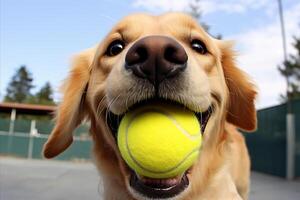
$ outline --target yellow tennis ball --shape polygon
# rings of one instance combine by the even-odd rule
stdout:
[[[201,128],[198,120],[193,112],[180,106],[162,103],[153,103],[147,105],[141,106],[127,113],[121,121],[118,131],[118,145],[121,155],[126,162],[137,174],[152,178],[169,178],[174,177],[183,173],[193,164],[199,155],[202,139]]]

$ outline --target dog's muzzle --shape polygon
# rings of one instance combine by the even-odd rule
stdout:
[[[178,42],[171,38],[166,36],[148,36],[137,41],[128,51],[125,58],[125,66],[126,70],[132,70],[134,75],[140,78],[149,80],[156,88],[163,80],[177,76],[178,74],[186,69],[188,57],[184,49]]]

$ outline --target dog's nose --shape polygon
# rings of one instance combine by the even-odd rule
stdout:
[[[139,40],[129,49],[125,58],[125,68],[128,70],[132,70],[134,75],[141,78],[147,79],[157,87],[164,79],[173,77],[177,75],[186,68],[187,64],[188,57],[184,49],[178,42],[171,38],[166,36],[149,36]]]

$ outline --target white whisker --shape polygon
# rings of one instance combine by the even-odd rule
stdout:
[[[102,105],[103,101],[107,100],[107,95],[104,95],[100,101],[98,105],[96,110],[97,116],[100,116],[103,111],[105,108],[105,107],[103,104]],[[99,111],[100,109],[100,113]]]
[[[118,98],[122,95],[120,94],[117,96],[109,102],[108,106],[106,110],[105,117],[105,127],[107,132],[110,132],[108,125],[106,122],[108,121],[110,107],[112,106],[114,102],[118,100]]]

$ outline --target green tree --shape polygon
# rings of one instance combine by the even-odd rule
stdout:
[[[31,95],[27,98],[26,103],[33,104],[50,105],[55,105],[55,103],[53,97],[53,90],[51,84],[48,82],[46,82],[44,86],[42,86],[38,92],[36,94],[32,95]]]
[[[53,90],[51,84],[49,82],[45,82],[47,83],[42,87],[41,87],[40,91],[36,93],[36,96],[35,94],[38,103],[41,104],[54,105],[55,103],[54,104],[53,94]]]
[[[287,94],[289,99],[296,99],[300,98],[300,38],[294,37],[294,41],[293,45],[296,50],[296,54],[294,55],[289,55],[288,59],[285,61],[279,66],[278,67],[279,72],[280,70],[281,75],[288,79],[290,84],[289,83],[288,93],[280,96],[281,100],[281,101],[286,102],[287,100]]]
[[[31,74],[27,69],[25,65],[22,65],[16,72],[9,84],[6,90],[6,96],[4,97],[4,101],[9,102],[16,102],[21,103],[25,102],[27,98],[31,95],[30,90],[34,87],[32,83],[33,79]]]

